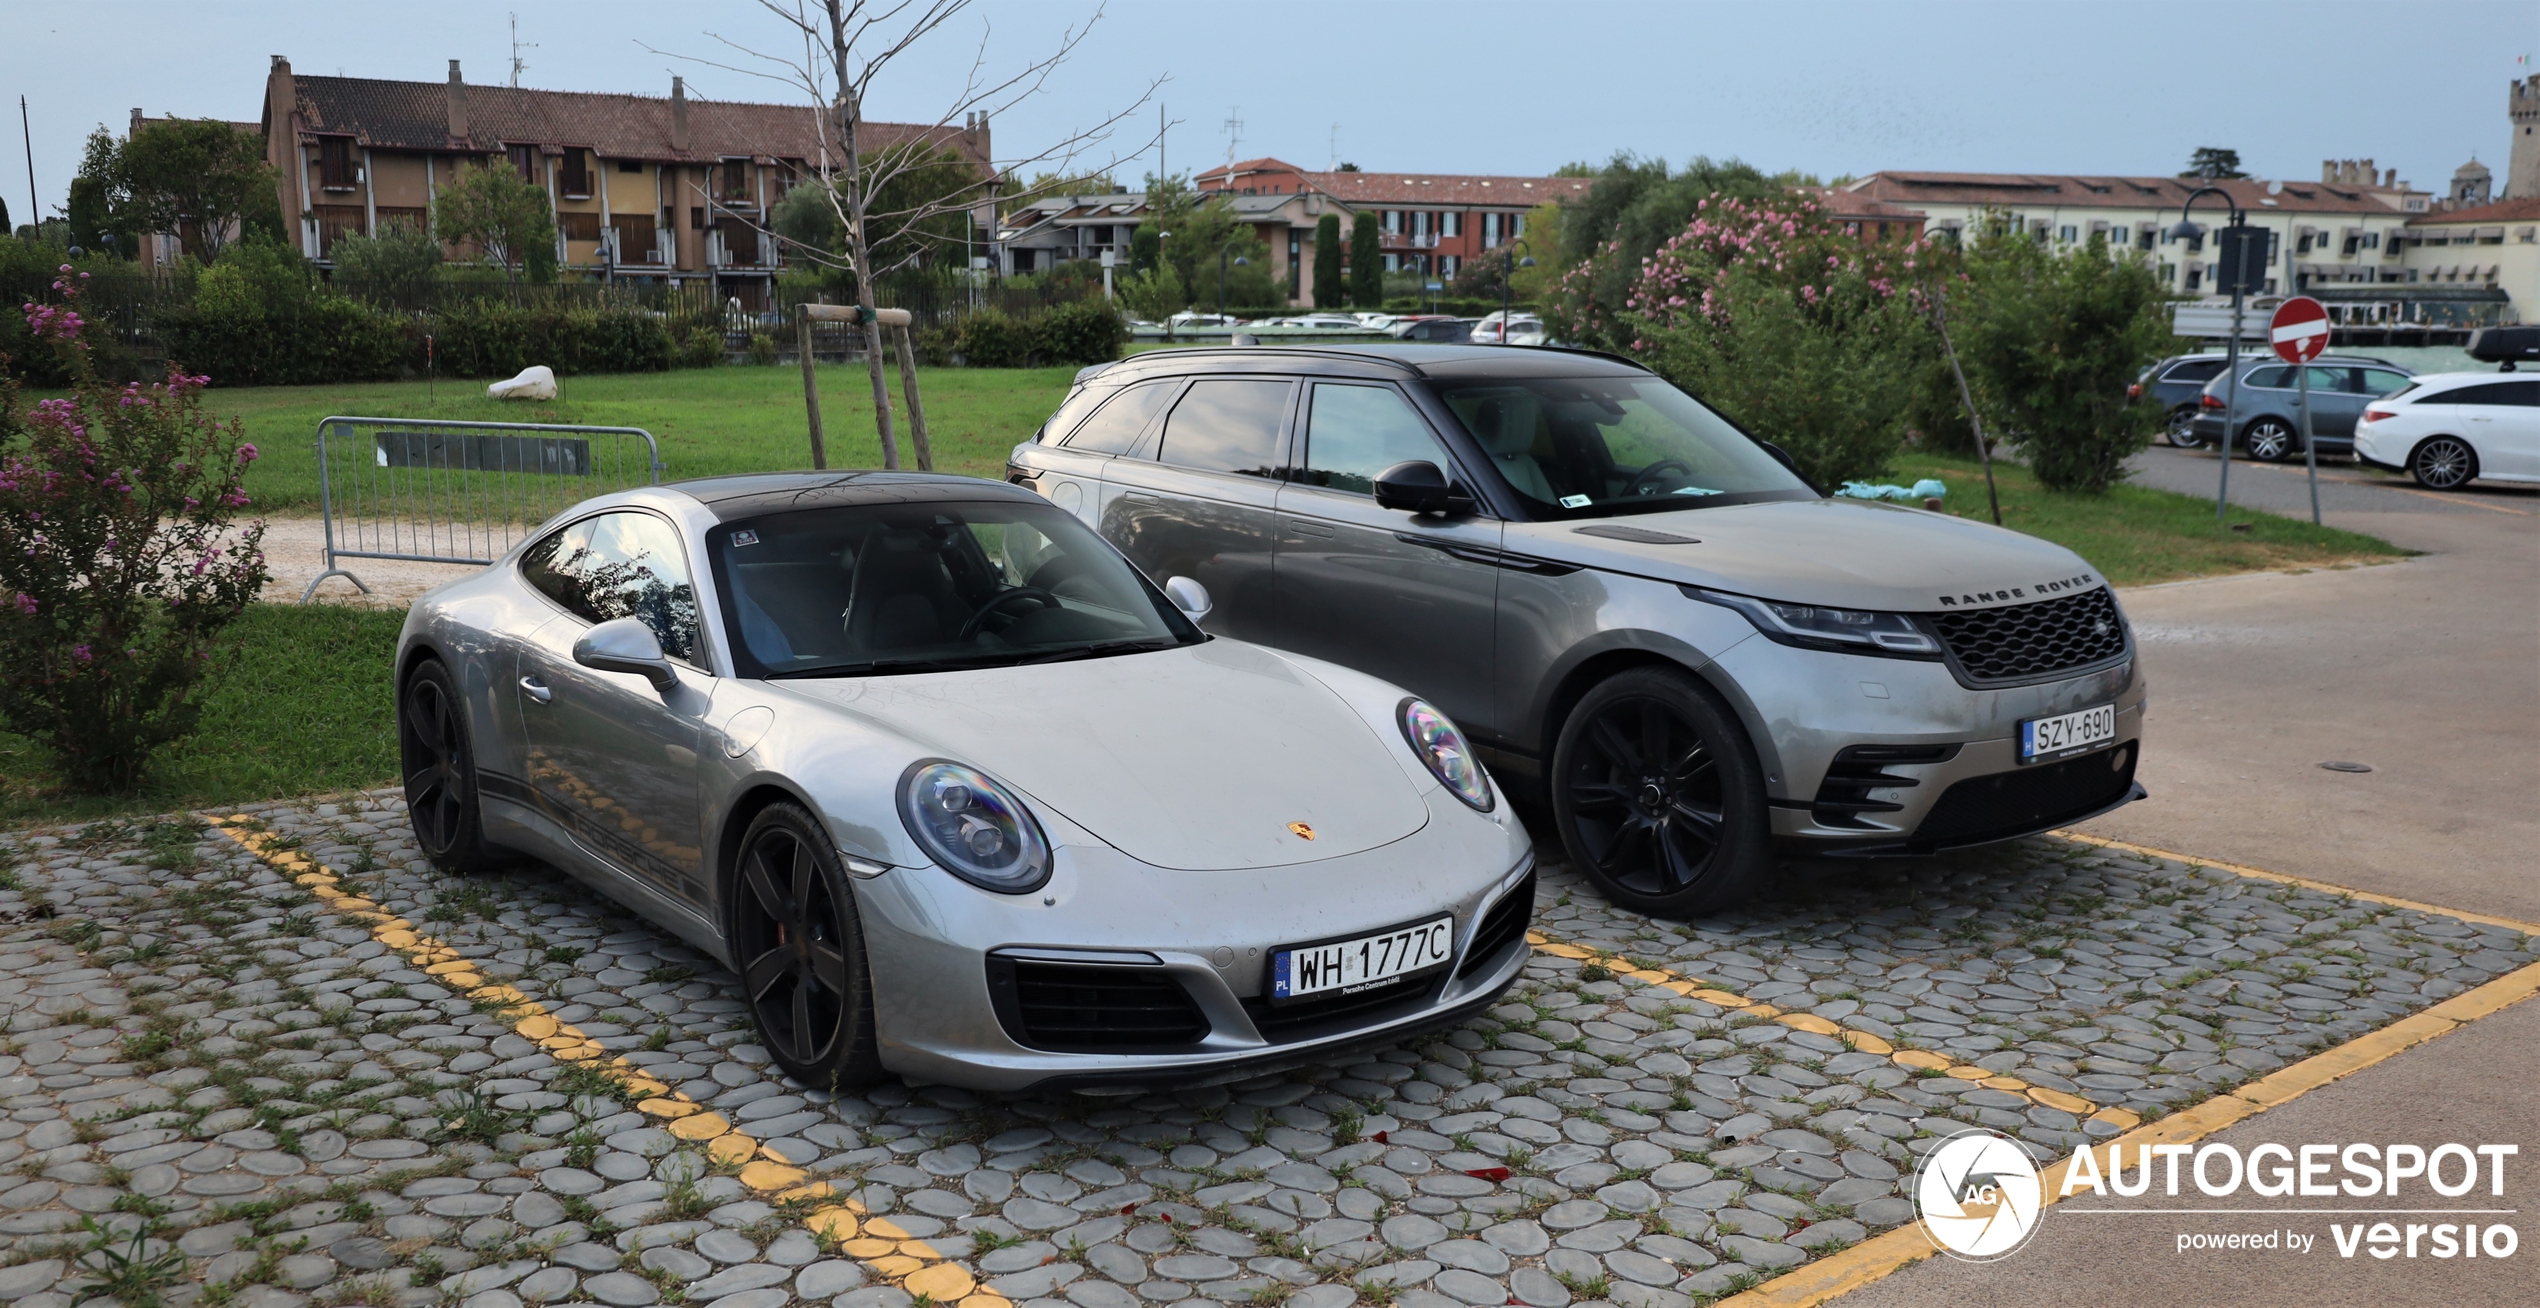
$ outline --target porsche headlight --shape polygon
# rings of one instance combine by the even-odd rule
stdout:
[[[1417,698],[1405,698],[1397,708],[1398,722],[1411,749],[1447,789],[1476,811],[1489,812],[1495,803],[1489,779],[1458,729],[1444,714]]]
[[[1051,873],[1051,852],[1047,839],[1027,807],[1007,789],[974,768],[944,760],[920,760],[903,773],[898,801],[905,827],[918,844],[945,869],[978,887],[999,893],[1022,894],[1041,888]]]
[[[1935,659],[1941,656],[1939,643],[1905,614],[1763,600],[1689,587],[1682,588],[1691,597],[1738,610],[1765,636],[1782,644],[1902,658]]]

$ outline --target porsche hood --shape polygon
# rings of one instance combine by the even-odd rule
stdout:
[[[2094,568],[2066,548],[2016,532],[1914,508],[1845,499],[1753,503],[1671,513],[1636,514],[1587,522],[1510,523],[1503,547],[1513,553],[1781,601],[1900,612],[1929,612],[2024,603],[2105,584]]]
[[[1335,693],[1285,660],[1239,642],[1221,640],[1171,651],[992,671],[791,684],[791,688],[910,741],[920,749],[979,767],[1132,857],[1157,868],[1227,871],[1301,863],[1360,852],[1413,835],[1429,816],[1402,739],[1381,733]]]

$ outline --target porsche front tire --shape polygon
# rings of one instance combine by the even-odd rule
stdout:
[[[881,1078],[868,961],[852,887],[818,820],[795,802],[777,802],[757,813],[745,832],[730,887],[730,944],[742,982],[743,997],[766,1049],[779,1067],[807,1087],[834,1091],[855,1089]]]
[[[491,869],[504,859],[484,838],[478,778],[464,700],[455,678],[438,658],[425,658],[410,672],[398,697],[398,736],[409,820],[420,848],[435,866],[447,874],[471,875]]]

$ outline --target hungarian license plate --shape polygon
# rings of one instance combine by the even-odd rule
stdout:
[[[2113,703],[2061,715],[2019,722],[2019,761],[2025,764],[2055,760],[2088,752],[2114,741],[2116,734],[2116,716]]]
[[[1445,966],[1452,959],[1454,919],[1450,916],[1359,937],[1274,951],[1270,1000],[1279,1003],[1327,995],[1348,995],[1399,982],[1409,977]]]

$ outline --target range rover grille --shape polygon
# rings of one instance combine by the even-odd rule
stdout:
[[[2108,590],[2103,587],[2078,594],[2010,607],[1943,612],[1927,615],[1966,680],[1979,685],[2044,678],[2116,657],[2127,649],[2124,623]]]

